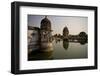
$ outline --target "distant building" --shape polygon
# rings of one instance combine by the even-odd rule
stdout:
[[[36,50],[40,47],[39,39],[40,41],[39,37],[40,39],[40,29],[37,27],[28,26],[28,44],[29,54],[33,49]],[[31,50],[31,48],[32,48],[32,49]]]
[[[68,39],[69,31],[66,25],[63,30],[63,37],[64,39]]]
[[[32,38],[33,28],[30,26],[28,26],[28,44],[31,42]]]
[[[31,42],[29,41],[34,42],[35,42],[39,41],[40,35],[40,29],[37,27],[28,26],[28,40],[29,38],[28,42]]]

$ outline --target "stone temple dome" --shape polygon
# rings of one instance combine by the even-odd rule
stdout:
[[[68,36],[69,32],[69,31],[66,25],[63,30],[63,36]]]
[[[44,30],[49,30],[47,31],[51,30],[51,23],[49,19],[48,19],[46,15],[44,19],[42,19],[41,24],[41,29]]]

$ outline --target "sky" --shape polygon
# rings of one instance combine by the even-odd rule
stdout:
[[[69,34],[74,35],[80,34],[79,33],[84,31],[85,32],[88,34],[88,17],[84,17],[72,16],[58,16],[48,15],[47,17],[51,22],[51,27],[53,31],[52,32],[53,36],[55,34],[61,34],[61,36],[63,32],[63,28],[66,26],[67,26],[69,30]],[[40,24],[41,20],[45,18],[45,15],[28,15],[28,26],[30,26],[39,27],[40,29]]]

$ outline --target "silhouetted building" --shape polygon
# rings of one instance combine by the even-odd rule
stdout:
[[[68,39],[69,31],[66,25],[63,30],[63,37],[64,39]]]

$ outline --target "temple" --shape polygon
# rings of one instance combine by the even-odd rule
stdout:
[[[52,36],[51,23],[49,19],[48,19],[46,15],[44,19],[42,19],[40,27],[41,27],[40,30],[41,43],[42,42],[51,42],[52,40]]]
[[[63,37],[64,39],[68,39],[69,33],[69,31],[66,25],[63,30]]]
[[[28,40],[29,48],[34,48],[36,50],[40,48],[41,48],[41,51],[43,48],[43,51],[46,51],[49,50],[47,49],[52,50],[51,46],[52,48],[52,34],[51,23],[49,19],[48,19],[46,15],[45,18],[42,19],[40,23],[40,28],[36,27],[28,26]],[[32,51],[32,50],[31,49],[31,51]]]

